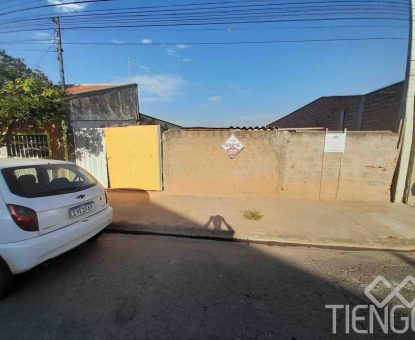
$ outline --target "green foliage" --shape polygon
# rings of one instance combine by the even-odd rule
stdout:
[[[0,50],[0,87],[2,87],[9,81],[13,81],[20,78],[30,78],[30,77],[52,84],[48,79],[44,73],[39,70],[33,70],[27,67],[23,60],[18,58],[14,58],[8,55],[4,50]]]
[[[27,67],[22,60],[8,56],[4,51],[0,51],[0,136],[8,138],[9,134],[21,124],[30,123],[34,123],[40,127],[46,123],[52,123],[61,122],[65,117],[67,112],[66,101],[68,95],[64,90],[52,84],[42,72],[38,71],[34,71]]]
[[[42,124],[63,119],[65,117],[66,109],[65,105],[66,95],[65,91],[57,87],[48,84],[41,80],[33,78],[19,79],[7,83],[0,90],[0,121],[4,134],[10,126],[15,126],[21,123],[31,122],[36,123],[41,126]]]

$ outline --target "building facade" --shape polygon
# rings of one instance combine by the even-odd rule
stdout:
[[[116,126],[126,126],[138,124],[139,116],[138,91],[137,84],[97,84],[95,85],[76,85],[70,86],[66,89],[71,95],[69,102],[69,122],[71,127],[75,129],[80,128],[100,128]]]

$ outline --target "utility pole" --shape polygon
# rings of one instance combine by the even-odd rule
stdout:
[[[401,147],[393,200],[396,203],[406,203],[408,199],[410,180],[412,174],[410,173],[410,162],[414,158],[410,156],[414,151],[412,148],[413,135],[414,131],[415,77],[415,53],[415,29],[414,24],[415,0],[411,0],[409,5],[410,15],[409,43],[408,47],[407,64],[405,80],[401,105],[399,114],[398,123]]]
[[[72,156],[73,152],[69,153],[69,150],[74,151],[74,142],[73,131],[68,114],[66,118],[61,124],[57,124],[57,133],[63,136],[61,141],[62,142],[58,141],[59,147],[63,146],[63,156],[65,160],[69,160],[74,161]],[[65,79],[63,58],[63,54],[61,33],[60,18],[57,16],[52,19],[55,25],[55,35],[56,39],[57,55],[59,63],[60,73],[60,84],[62,89],[65,90]]]
[[[52,19],[55,24],[55,31],[57,50],[58,58],[60,69],[60,82],[62,89],[65,89],[65,80],[64,69],[63,56],[62,51],[63,53],[62,45],[61,32],[60,21],[59,17],[55,17]]]

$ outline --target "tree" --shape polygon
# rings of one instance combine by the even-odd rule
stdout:
[[[66,101],[68,95],[65,91],[55,85],[40,71],[34,71],[27,67],[22,60],[10,57],[4,51],[0,51],[0,134],[1,138],[0,145],[6,143],[9,139],[14,130],[23,125],[29,123],[33,123],[40,127],[47,123],[56,123],[60,124],[65,117],[67,112]]]
[[[22,59],[12,57],[7,54],[4,50],[0,50],[0,87],[2,87],[9,81],[13,81],[17,79],[23,78],[24,79],[32,77],[36,79],[42,80],[49,83],[52,84],[44,73],[39,70],[33,70],[27,67],[27,66]]]

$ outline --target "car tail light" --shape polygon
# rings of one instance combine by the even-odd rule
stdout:
[[[29,231],[38,231],[39,229],[38,220],[37,215],[35,211],[29,208],[17,205],[12,204],[8,204],[7,206],[10,214],[14,221],[22,230]]]

